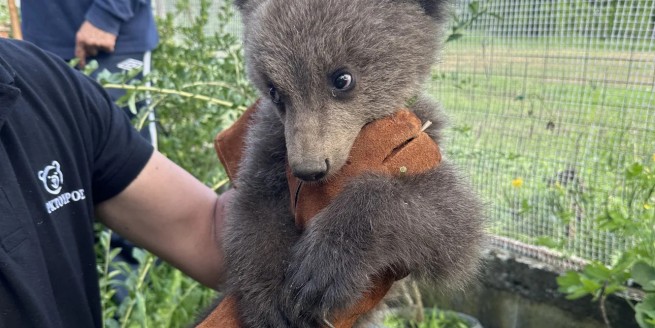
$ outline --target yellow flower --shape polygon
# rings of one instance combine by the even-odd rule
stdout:
[[[645,204],[643,205],[644,209],[648,210],[652,208],[653,207],[649,204]]]
[[[524,182],[522,178],[518,177],[514,179],[513,179],[511,183],[513,187],[518,188],[522,187],[522,186]]]

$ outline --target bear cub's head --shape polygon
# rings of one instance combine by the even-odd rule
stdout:
[[[447,0],[237,0],[235,5],[240,9],[244,23],[244,45],[248,75],[265,100],[276,110],[285,127],[285,136],[289,163],[294,174],[301,179],[309,181],[319,180],[336,171],[344,165],[357,134],[366,123],[388,115],[403,107],[408,100],[418,95],[434,61],[441,40],[440,34],[448,9]]]

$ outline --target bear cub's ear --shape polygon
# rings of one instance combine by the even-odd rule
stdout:
[[[233,2],[234,4],[238,9],[243,16],[247,15],[255,8],[261,3],[265,1],[266,0],[234,0]]]
[[[245,0],[235,0],[234,3],[235,6],[240,9],[243,9],[245,6],[249,1]]]
[[[450,9],[449,7],[454,2],[451,0],[417,0],[428,15],[438,20],[442,20],[446,18],[447,14]]]

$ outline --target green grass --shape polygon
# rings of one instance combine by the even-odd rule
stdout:
[[[451,126],[444,152],[465,168],[489,204],[492,232],[532,243],[541,243],[585,258],[609,261],[613,252],[624,244],[620,238],[596,231],[594,219],[603,209],[603,204],[610,194],[621,196],[624,169],[635,161],[650,161],[655,151],[655,98],[653,88],[655,54],[652,43],[630,51],[612,50],[611,45],[600,46],[570,41],[557,43],[547,39],[488,39],[472,36],[447,45],[440,65],[435,69],[431,89],[433,94],[444,106],[451,119]],[[556,183],[558,173],[568,169],[576,169],[576,185]],[[523,182],[522,187],[513,187],[511,181],[519,177]]]

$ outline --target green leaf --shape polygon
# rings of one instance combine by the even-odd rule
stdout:
[[[138,263],[142,264],[146,263],[148,253],[143,250],[144,249],[136,248],[137,247],[133,248],[132,255],[138,262]]]
[[[605,287],[605,294],[608,295],[625,290],[626,288],[625,286],[617,284],[610,284]]]
[[[593,293],[597,291],[602,288],[602,284],[595,280],[587,278],[581,275],[580,280],[586,291],[590,292],[588,293]]]
[[[450,34],[448,38],[447,38],[445,42],[451,42],[461,38],[464,35],[461,33],[453,33],[451,34]]]
[[[611,270],[602,263],[598,262],[594,262],[584,267],[583,272],[591,278],[602,281],[609,280],[611,276]]]
[[[557,282],[559,286],[558,290],[563,293],[567,294],[567,299],[577,299],[590,293],[584,289],[581,282],[581,276],[578,272],[572,271],[568,271],[563,275],[556,278]]]
[[[113,249],[109,252],[109,253],[107,257],[108,261],[110,262],[121,252],[122,248],[118,247]]]
[[[612,271],[615,273],[628,271],[630,267],[632,267],[635,262],[637,258],[635,253],[631,251],[623,251],[625,252],[621,252],[620,256],[612,266]]]
[[[578,285],[580,282],[580,275],[578,272],[572,271],[567,271],[565,274],[560,276],[556,278],[558,284],[562,287],[566,287],[574,285]]]
[[[625,203],[618,199],[613,198],[608,202],[605,213],[597,218],[598,223],[600,228],[605,229],[611,232],[615,232],[626,233],[626,228],[631,222],[629,219],[628,209]]]
[[[655,291],[655,267],[652,266],[642,261],[638,261],[640,262],[635,263],[632,269],[632,278],[638,283],[642,286],[645,291]]]
[[[131,113],[135,115],[139,114],[138,113],[138,110],[136,106],[136,93],[132,93],[129,98],[128,102],[128,106]]]
[[[626,169],[626,177],[629,178],[634,178],[638,176],[642,173],[644,169],[643,165],[637,162],[636,162]]]
[[[118,321],[112,318],[105,318],[104,322],[104,326],[107,328],[120,328]]]
[[[477,14],[478,14],[480,6],[479,1],[473,1],[468,5],[470,13],[474,16]]]
[[[652,323],[655,318],[655,294],[648,294],[643,301],[635,306],[635,317],[640,327],[645,328],[651,328],[655,327]]]
[[[573,300],[575,300],[590,294],[590,293],[582,288],[578,288],[571,292],[566,296],[566,299]]]
[[[97,61],[95,60],[91,60],[91,61],[87,63],[83,69],[83,73],[87,75],[89,75],[91,74],[98,69],[99,65]]]
[[[80,61],[79,58],[75,58],[71,60],[68,63],[68,65],[72,68],[76,68]]]
[[[140,320],[138,321],[144,322],[146,317],[147,317],[146,302],[145,298],[142,293],[137,293],[135,298],[136,300],[136,311],[134,312]],[[143,325],[140,326],[143,327]]]

